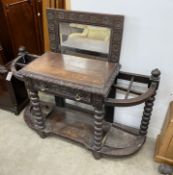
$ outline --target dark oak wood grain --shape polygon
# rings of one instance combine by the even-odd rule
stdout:
[[[58,80],[66,81],[83,85],[86,85],[92,87],[104,88],[107,84],[107,82],[115,71],[117,71],[118,67],[117,64],[98,60],[94,60],[80,57],[61,54],[49,52],[48,52],[43,55],[25,67],[22,71],[26,71],[43,75],[50,77],[60,79]]]
[[[66,54],[84,57],[94,59],[105,60],[118,63],[120,58],[121,46],[123,31],[124,20],[124,16],[122,15],[101,14],[88,12],[72,11],[63,10],[57,9],[48,9],[47,11],[48,23],[49,35],[51,50],[54,52],[64,53]],[[109,52],[107,56],[102,57],[99,53],[84,50],[76,49],[78,48],[72,49],[72,50],[68,48],[61,45],[60,38],[60,32],[59,27],[61,22],[74,23],[78,24],[89,25],[105,27],[111,30],[111,34],[110,39],[111,37],[109,48]],[[113,122],[114,114],[114,108],[110,107],[105,107],[108,114],[106,117],[107,122],[108,121]],[[56,101],[58,106],[64,106],[65,102],[65,99],[59,97],[55,97],[55,101]],[[109,94],[112,98],[115,96],[113,90],[114,92],[114,90],[113,86],[110,94]]]

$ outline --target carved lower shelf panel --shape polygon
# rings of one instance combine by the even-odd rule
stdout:
[[[43,116],[46,118],[45,127],[42,131],[45,136],[52,135],[56,135],[67,139],[75,142],[86,147],[88,150],[94,151],[93,145],[94,141],[94,118],[92,113],[88,113],[73,109],[67,108],[54,107],[47,103],[42,103],[41,105]],[[104,121],[103,132],[102,148],[97,152],[102,155],[113,156],[124,156],[132,154],[138,151],[143,145],[145,141],[145,136],[140,136],[137,132],[137,130],[126,126],[121,125],[116,123],[112,125]],[[40,134],[40,130],[39,132],[34,128],[32,112],[32,107],[28,106],[25,111],[24,118],[28,126]]]

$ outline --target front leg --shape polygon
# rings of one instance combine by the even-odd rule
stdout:
[[[93,148],[94,148],[93,154],[96,159],[100,159],[101,157],[101,153],[100,155],[99,151],[102,147],[103,132],[103,128],[104,112],[104,107],[102,104],[100,105],[95,106],[94,113],[95,111],[94,118],[94,144]]]
[[[40,136],[41,138],[45,138],[46,136],[46,135],[43,131],[43,130],[45,127],[45,118],[44,120],[43,115],[41,111],[40,101],[39,99],[38,92],[34,90],[30,90],[29,95],[30,93],[30,101],[32,106],[32,110],[31,115],[33,115],[33,119],[34,127],[37,132]]]

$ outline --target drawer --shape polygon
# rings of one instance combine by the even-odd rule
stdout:
[[[78,89],[73,89],[69,87],[59,86],[60,85],[49,84],[42,82],[36,82],[35,84],[34,82],[34,87],[39,91],[40,91],[53,94],[54,95],[60,96],[65,98],[74,100],[79,102],[90,103],[91,103],[91,94],[87,92],[82,91]]]

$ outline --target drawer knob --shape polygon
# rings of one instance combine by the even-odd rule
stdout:
[[[41,92],[42,90],[43,92],[47,90],[45,88],[41,88]]]
[[[81,99],[80,95],[78,94],[76,94],[75,99],[76,101],[80,101]]]
[[[43,85],[41,85],[40,90],[44,92],[44,90],[45,92],[47,88]]]

